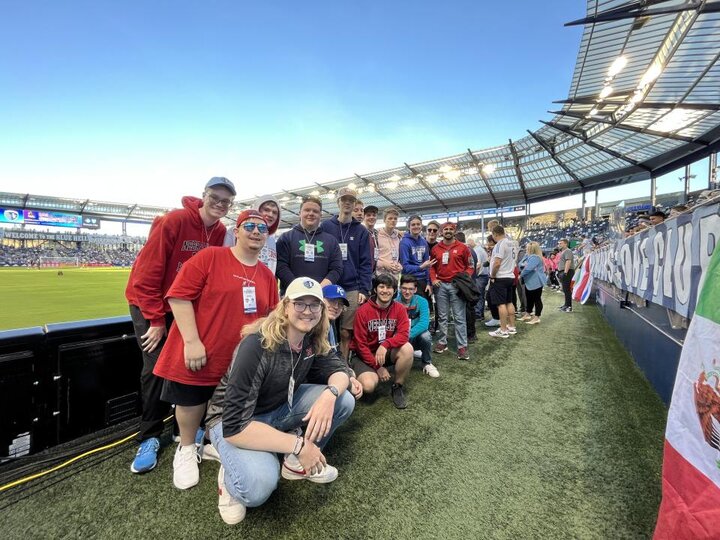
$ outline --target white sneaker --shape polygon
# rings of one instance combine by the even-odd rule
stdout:
[[[492,337],[502,338],[505,339],[509,337],[509,335],[507,332],[503,332],[502,330],[498,328],[497,330],[487,333]]]
[[[208,443],[203,445],[201,451],[201,456],[203,461],[215,461],[220,462],[220,458],[219,454],[212,444]]]
[[[500,321],[493,318],[491,318],[491,319],[483,324],[488,327],[495,327],[500,326]]]
[[[224,478],[225,472],[223,466],[220,466],[218,477],[218,509],[221,517],[226,524],[230,525],[234,525],[242,521],[246,515],[246,506],[230,495],[227,491],[224,482]]]
[[[187,446],[182,446],[178,445],[173,461],[173,482],[176,488],[185,490],[197,485],[199,481],[199,471],[198,464],[201,460],[196,447],[194,443]]]
[[[320,472],[314,474],[308,475],[303,468],[296,456],[292,454],[287,454],[284,460],[281,473],[282,477],[288,480],[298,480],[305,479],[311,482],[318,483],[329,483],[335,480],[338,475],[338,470],[334,467],[330,465],[326,465]]]
[[[415,350],[413,354],[414,358],[422,358],[422,351],[420,350]]]
[[[508,326],[507,327],[507,333],[511,335],[513,335],[517,334],[517,331],[516,327]]]
[[[431,363],[429,364],[425,364],[422,371],[426,374],[432,378],[438,378],[440,375],[438,369]]]

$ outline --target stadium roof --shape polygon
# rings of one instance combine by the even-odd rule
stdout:
[[[414,164],[403,163],[391,169],[316,184],[275,194],[282,204],[283,222],[297,223],[301,197],[311,194],[326,198],[334,211],[335,190],[345,186],[356,187],[365,205],[395,206],[406,212],[437,212],[502,207],[549,199],[658,176],[717,151],[720,143],[720,1],[647,0],[639,2],[588,0],[587,17],[566,25],[585,25],[568,97],[559,101],[552,120],[523,137],[492,148],[462,151],[456,155]],[[247,199],[238,204],[248,207],[254,199]]]
[[[706,156],[720,146],[720,0],[647,0],[641,1],[587,0],[587,17],[566,25],[585,25],[568,97],[556,102],[560,107],[540,129],[496,147],[477,150],[464,150],[456,155],[414,164],[402,163],[394,168],[283,191],[274,195],[281,201],[283,222],[287,225],[297,224],[301,197],[314,193],[328,200],[333,211],[336,190],[347,185],[357,188],[365,205],[395,206],[406,212],[430,213],[520,205],[659,176]],[[107,220],[149,222],[170,209],[133,203],[115,203],[0,192],[0,205],[95,215]],[[251,205],[256,197],[236,202],[228,218]]]

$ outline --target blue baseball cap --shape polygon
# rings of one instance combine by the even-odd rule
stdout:
[[[206,183],[205,189],[213,187],[223,187],[230,191],[233,196],[236,196],[236,190],[234,184],[228,179],[224,177],[213,177]]]
[[[331,299],[341,299],[345,305],[345,306],[349,306],[349,301],[347,300],[345,290],[339,285],[332,284],[326,286],[322,288],[322,291],[324,298]]]

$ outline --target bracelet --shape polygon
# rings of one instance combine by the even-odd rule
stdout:
[[[300,435],[298,435],[293,449],[291,453],[297,457],[302,450],[304,446],[305,442],[304,438]]]

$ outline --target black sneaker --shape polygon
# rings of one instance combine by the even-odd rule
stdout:
[[[391,390],[391,396],[394,404],[396,408],[401,409],[405,409],[407,405],[406,400],[404,394],[402,385],[393,384]]]

